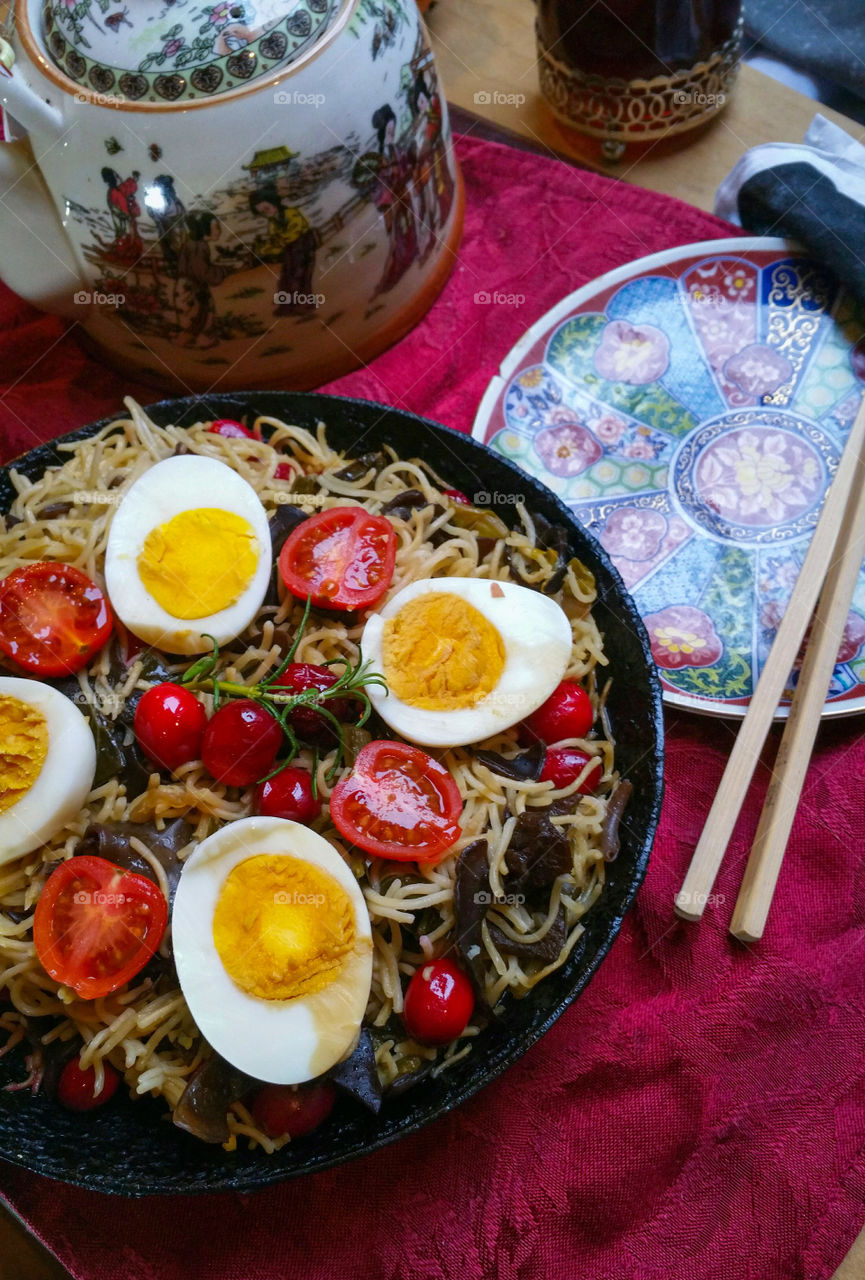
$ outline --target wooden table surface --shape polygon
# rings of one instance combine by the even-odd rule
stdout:
[[[800,141],[815,112],[819,111],[865,143],[865,128],[744,64],[728,106],[714,121],[689,135],[652,144],[616,165],[603,163],[596,144],[584,142],[559,127],[539,95],[533,24],[534,10],[530,0],[438,0],[426,15],[439,72],[449,102],[462,109],[458,119],[464,132],[484,125],[507,131],[544,152],[711,210],[717,185],[745,150],[766,141]],[[0,1280],[68,1280],[68,1273],[12,1216],[0,1207]],[[832,1280],[861,1280],[865,1272],[865,1232],[864,1228]]]
[[[817,111],[865,142],[865,128],[744,64],[727,105],[717,117],[699,130],[649,145],[644,152],[612,165],[602,163],[597,144],[580,138],[558,124],[539,94],[534,28],[534,7],[530,0],[437,0],[426,16],[437,64],[448,101],[532,142],[544,150],[570,157],[573,161],[652,190],[675,196],[711,212],[716,188],[745,150],[768,141],[799,142]],[[523,95],[521,104],[501,100]]]

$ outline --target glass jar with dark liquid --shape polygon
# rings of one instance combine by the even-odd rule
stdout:
[[[648,142],[701,125],[724,106],[737,71],[742,29],[741,0],[537,0],[537,32],[541,91],[557,118],[572,128],[601,141],[605,159],[618,159],[629,144]]]

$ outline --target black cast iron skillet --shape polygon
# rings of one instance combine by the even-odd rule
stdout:
[[[594,610],[604,637],[613,683],[607,704],[615,736],[617,767],[635,786],[621,830],[622,852],[608,867],[605,891],[585,919],[586,931],[565,965],[519,1001],[512,1001],[475,1042],[471,1054],[436,1079],[426,1079],[400,1097],[386,1100],[376,1117],[350,1099],[341,1099],[327,1123],[313,1135],[290,1144],[273,1156],[241,1150],[230,1154],[196,1140],[166,1121],[165,1103],[148,1098],[133,1102],[119,1095],[106,1107],[81,1117],[38,1095],[0,1091],[0,1153],[4,1159],[39,1173],[98,1191],[128,1195],[256,1189],[365,1154],[429,1123],[491,1082],[542,1036],[588,983],[608,951],[644,877],[661,805],[663,731],[660,688],[644,626],[616,570],[600,547],[549,489],[467,436],[409,413],[368,402],[313,393],[250,392],[163,401],[146,409],[156,423],[190,425],[203,419],[232,418],[252,422],[257,415],[270,415],[314,430],[319,420],[327,423],[328,441],[351,456],[389,443],[404,457],[416,456],[429,462],[449,484],[471,495],[488,494],[486,501],[510,525],[515,524],[514,495],[523,495],[529,509],[568,529],[573,552],[596,574],[599,598]],[[65,459],[52,441],[11,464],[31,479]],[[0,511],[7,510],[15,494],[6,467],[0,470]],[[0,1061],[0,1085],[21,1076],[20,1065]],[[112,420],[107,419],[62,437],[65,442],[84,439]]]

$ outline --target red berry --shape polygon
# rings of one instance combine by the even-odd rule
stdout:
[[[570,738],[584,739],[591,729],[594,718],[594,709],[587,693],[581,686],[572,681],[561,682],[547,700],[521,724],[520,733],[521,740],[529,742],[539,739],[549,745]]]
[[[439,958],[422,965],[412,976],[405,994],[403,1020],[407,1031],[414,1040],[430,1045],[443,1045],[451,1042],[463,1032],[471,1017],[474,1007],[474,995],[468,977],[453,962]]]
[[[212,716],[205,730],[201,757],[206,769],[216,779],[230,786],[248,786],[257,782],[271,770],[283,741],[282,728],[270,713],[249,698],[226,703]]]
[[[584,779],[576,790],[578,794],[589,794],[595,789],[602,775],[603,767],[600,758],[590,756],[576,748],[565,747],[563,748],[551,748],[547,750],[542,770],[539,777],[539,781],[552,781],[557,789],[569,786],[580,774],[588,763],[592,760],[592,766]]]
[[[58,1084],[58,1098],[62,1105],[70,1110],[80,1112],[92,1110],[101,1106],[111,1098],[118,1087],[119,1076],[116,1070],[108,1063],[103,1064],[104,1077],[101,1091],[95,1092],[96,1075],[93,1066],[80,1068],[78,1057],[67,1062],[61,1073]]]
[[[136,708],[134,718],[134,731],[140,746],[149,759],[158,766],[172,772],[184,764],[201,758],[202,743],[207,723],[206,711],[191,691],[175,683],[167,682],[154,686],[143,694]]]
[[[259,785],[256,791],[255,810],[260,815],[288,819],[301,823],[310,823],[320,814],[322,806],[320,799],[313,795],[312,776],[307,770],[289,765]]]
[[[238,438],[257,439],[254,433],[235,420],[225,419],[214,421],[208,429],[209,432],[217,434],[224,438]]]
[[[460,505],[464,505],[471,506],[472,504],[466,494],[459,490],[454,488],[444,488],[443,495],[452,501]]]
[[[304,663],[291,663],[273,685],[298,693],[310,690],[326,690],[336,683],[338,676],[330,668]],[[332,745],[336,739],[336,730],[313,706],[300,706],[289,713],[288,720],[294,730],[303,740],[324,745]],[[341,722],[350,720],[352,713],[352,699],[338,697],[325,700],[322,705]]]
[[[326,1119],[333,1107],[336,1097],[335,1087],[328,1081],[314,1081],[296,1086],[266,1084],[260,1089],[253,1102],[251,1109],[256,1125],[272,1139],[288,1134],[293,1140],[314,1130]]]

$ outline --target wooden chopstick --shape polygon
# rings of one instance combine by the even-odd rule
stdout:
[[[778,752],[753,845],[731,921],[730,932],[742,941],[755,942],[762,936],[834,670],[849,611],[865,555],[865,459],[860,458],[837,545],[837,555],[829,571],[816,611],[814,625]]]
[[[676,915],[694,922],[701,917],[742,806],[763,745],[816,604],[826,574],[835,554],[837,533],[845,515],[854,481],[861,483],[860,460],[865,449],[865,399],[855,419],[802,566],[764,668],[750,702],[683,884],[675,900]]]

